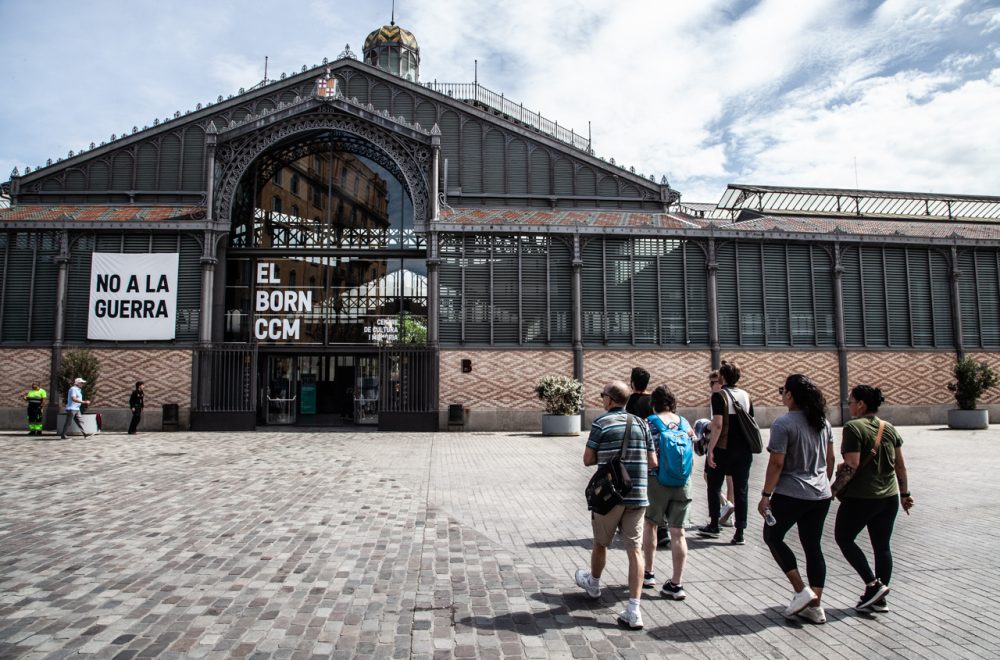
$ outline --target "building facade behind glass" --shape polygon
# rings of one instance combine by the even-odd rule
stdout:
[[[706,373],[722,359],[736,360],[765,420],[781,406],[775,391],[787,373],[804,372],[821,384],[830,401],[844,403],[848,386],[865,381],[882,386],[899,422],[941,421],[952,403],[946,387],[956,356],[973,355],[1000,368],[1000,198],[731,185],[717,205],[685,205],[670,186],[595,156],[588,139],[477,85],[420,84],[418,44],[411,34],[392,24],[369,34],[361,61],[347,50],[339,58],[132,132],[44,166],[14,173],[2,189],[11,206],[0,211],[0,359],[13,368],[0,387],[4,425],[20,425],[22,391],[36,378],[51,386],[67,351],[90,349],[102,366],[97,409],[124,419],[130,384],[143,378],[150,403],[178,403],[182,427],[234,429],[287,424],[422,429],[447,428],[449,406],[460,406],[465,429],[537,429],[541,410],[532,388],[543,375],[568,374],[583,380],[588,408],[596,411],[602,382],[642,365],[676,391],[681,406],[697,417],[707,413]],[[92,254],[178,254],[173,340],[89,340]]]

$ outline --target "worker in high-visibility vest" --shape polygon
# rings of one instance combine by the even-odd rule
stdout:
[[[47,397],[46,391],[36,382],[31,384],[31,389],[24,397],[27,402],[27,419],[29,435],[42,435],[43,415],[44,404]]]

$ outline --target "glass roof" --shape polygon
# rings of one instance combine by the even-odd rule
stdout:
[[[954,195],[837,189],[791,188],[729,184],[712,217],[734,218],[744,209],[766,214],[796,215],[884,217],[936,220],[1000,220],[1000,197]]]

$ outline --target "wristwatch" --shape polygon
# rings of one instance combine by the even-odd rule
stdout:
[[[762,497],[769,498],[773,495],[772,494],[771,492],[767,492],[763,490],[761,492]]]

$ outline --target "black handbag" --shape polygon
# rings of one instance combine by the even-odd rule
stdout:
[[[743,436],[747,441],[751,452],[755,454],[762,453],[763,449],[762,437],[759,426],[755,420],[735,397],[732,393],[722,389],[723,399],[727,398],[732,402],[735,412],[736,423],[740,430]],[[723,432],[728,434],[728,414],[723,417],[724,426]]]
[[[624,496],[628,494],[632,487],[632,480],[622,460],[623,455],[629,441],[633,418],[632,414],[627,414],[628,418],[620,452],[614,456],[606,463],[600,465],[585,489],[588,509],[599,515],[605,515],[615,507],[623,503]]]

